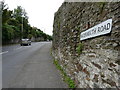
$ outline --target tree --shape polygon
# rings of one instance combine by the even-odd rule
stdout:
[[[8,23],[7,22],[11,17],[12,11],[8,10],[8,8],[7,3],[6,5],[4,1],[1,1],[1,5],[2,17],[2,24]]]
[[[20,40],[22,38],[29,38],[31,39],[33,37],[37,39],[37,38],[41,38],[45,40],[50,40],[52,39],[51,36],[50,36],[46,34],[41,30],[36,27],[31,27],[31,26],[28,21],[28,17],[26,12],[25,9],[24,9],[20,6],[19,6],[15,9],[13,10],[15,11],[8,10],[8,8],[7,3],[6,5],[4,1],[1,2],[2,20],[3,18],[2,23],[2,40],[4,45],[4,43],[8,43],[12,40],[13,42],[15,39],[19,39]]]
[[[26,12],[25,9],[24,9],[20,6],[19,6],[15,9],[14,10],[13,17],[17,20],[20,25],[19,24],[20,28],[19,27],[20,30],[19,31],[21,34],[21,38],[27,38],[29,33],[28,32],[29,27],[28,22],[28,17]]]

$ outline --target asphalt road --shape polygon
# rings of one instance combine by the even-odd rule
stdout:
[[[32,45],[30,46],[21,46],[17,44],[15,45],[4,46],[2,49],[2,52],[0,53],[2,56],[2,87],[5,88],[66,88],[67,86],[62,80],[60,73],[56,68],[54,64],[53,63],[53,59],[50,53],[52,51],[50,51],[52,43],[53,42],[38,42],[36,43],[32,43]]]

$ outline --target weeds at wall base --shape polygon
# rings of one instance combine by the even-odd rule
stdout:
[[[69,88],[75,88],[75,84],[73,80],[69,77],[67,75],[63,69],[59,64],[58,60],[55,60],[52,62],[56,65],[57,69],[61,71],[64,81],[68,84]]]

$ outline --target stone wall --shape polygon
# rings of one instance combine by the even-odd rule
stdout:
[[[59,62],[66,72],[68,76],[69,76],[75,81],[76,87],[81,88],[116,88],[120,87],[120,68],[119,70],[120,62],[120,3],[116,2],[105,2],[100,2],[94,3],[86,2],[64,2],[57,12],[55,13],[53,29],[53,55]],[[112,29],[111,33],[93,38],[81,41],[80,40],[80,33],[88,29],[89,28],[94,26],[104,21],[109,20],[107,19],[112,19]],[[76,49],[79,45],[80,41],[83,44],[82,53],[78,53]]]

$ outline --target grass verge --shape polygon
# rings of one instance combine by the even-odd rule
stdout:
[[[75,88],[75,84],[73,80],[68,76],[67,75],[63,69],[60,65],[58,61],[59,60],[54,60],[54,62],[53,62],[56,66],[58,70],[60,70],[63,76],[64,81],[68,84],[69,88]]]

